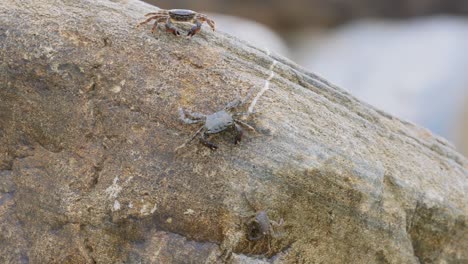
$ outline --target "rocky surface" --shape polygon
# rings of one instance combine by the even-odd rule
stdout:
[[[164,32],[152,35],[148,27],[134,28],[145,13],[157,9],[137,1],[76,0],[70,1],[6,1],[0,2],[0,225],[0,263],[461,263],[468,260],[468,211],[467,160],[444,140],[419,127],[402,121],[359,101],[347,93],[285,59],[204,27],[193,39],[178,38]],[[245,119],[256,131],[246,130],[242,144],[234,145],[230,131],[210,138],[220,146],[213,152],[196,141],[175,152],[197,129],[178,120],[177,108],[182,107],[205,113],[215,112],[238,96],[245,96],[252,86],[254,90],[255,113]],[[286,222],[273,235],[254,241],[248,241],[248,216],[264,209],[272,220]]]

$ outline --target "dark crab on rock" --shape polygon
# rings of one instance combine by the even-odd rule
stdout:
[[[248,113],[240,112],[233,113],[234,109],[245,104],[251,93],[243,100],[238,99],[227,104],[225,108],[214,113],[206,115],[199,113],[195,113],[179,108],[180,119],[187,124],[192,124],[203,123],[203,124],[186,143],[177,148],[178,149],[185,146],[185,145],[193,140],[196,136],[200,135],[200,140],[202,144],[214,150],[218,148],[218,146],[208,140],[208,135],[219,133],[228,129],[234,129],[236,132],[234,143],[236,144],[240,142],[243,134],[243,131],[240,125],[242,125],[250,129],[255,130],[253,127],[239,119],[236,117],[248,115]]]
[[[152,20],[155,20],[152,30],[153,33],[157,31],[157,27],[160,22],[165,22],[166,30],[173,33],[174,35],[179,36],[180,34],[179,30],[172,24],[182,22],[195,24],[188,33],[187,37],[192,37],[200,31],[203,23],[207,22],[214,32],[215,28],[215,22],[207,17],[206,15],[190,10],[184,9],[176,9],[166,10],[162,9],[158,11],[145,14],[148,18],[144,21],[138,24],[138,26],[146,24]]]

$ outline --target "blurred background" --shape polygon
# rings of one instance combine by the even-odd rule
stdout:
[[[360,99],[398,117],[423,126],[451,141],[464,155],[468,156],[468,21],[468,0],[248,0],[207,0],[203,1],[183,0],[145,0],[147,2],[164,9],[182,8],[190,9],[209,14],[217,23],[218,30],[226,32],[289,58],[311,71],[320,75],[335,84],[349,91]]]

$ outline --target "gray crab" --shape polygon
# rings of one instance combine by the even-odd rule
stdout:
[[[219,133],[228,129],[235,129],[236,133],[234,141],[235,145],[242,140],[243,130],[240,125],[244,126],[255,131],[253,127],[239,119],[236,117],[248,115],[248,113],[240,112],[233,113],[234,109],[245,104],[250,97],[253,89],[252,88],[248,95],[244,100],[237,99],[227,104],[224,109],[208,115],[199,113],[195,113],[179,108],[180,119],[187,124],[192,124],[203,123],[203,124],[188,141],[176,149],[183,147],[188,143],[192,141],[196,136],[200,134],[200,140],[202,144],[214,150],[218,148],[218,146],[207,139],[208,135]]]
[[[215,22],[207,17],[206,15],[190,10],[186,9],[172,9],[168,10],[160,9],[159,11],[146,14],[148,18],[144,21],[139,23],[138,26],[146,24],[152,20],[155,20],[154,24],[152,28],[152,33],[156,32],[158,24],[165,21],[166,30],[172,33],[177,36],[181,35],[178,29],[172,24],[179,22],[186,23],[190,23],[195,24],[188,33],[187,37],[192,37],[200,31],[203,23],[207,22],[214,32],[215,30]]]
[[[273,226],[279,227],[284,224],[284,220],[281,218],[279,222],[274,221],[269,218],[268,213],[264,210],[260,210],[248,199],[247,195],[244,191],[242,194],[250,208],[254,209],[255,213],[243,217],[247,217],[250,219],[246,222],[247,232],[247,236],[248,240],[253,241],[259,240],[265,237],[269,237],[276,238],[281,237],[275,233]]]
[[[274,238],[280,237],[274,232],[273,226],[278,227],[284,225],[284,220],[282,219],[278,222],[271,220],[268,216],[266,211],[261,210],[255,213],[254,217],[253,217],[246,223],[247,229],[247,236],[248,240],[253,241],[259,240],[265,237],[270,236]]]
[[[247,240],[253,244],[253,249],[250,250],[250,252],[262,252],[268,255],[270,254],[272,246],[272,239],[279,239],[283,237],[285,233],[278,233],[278,230],[274,229],[284,226],[285,222],[282,218],[277,222],[271,219],[268,215],[267,210],[260,210],[258,207],[251,203],[250,199],[248,199],[247,195],[244,191],[242,194],[250,208],[255,211],[245,215],[241,215],[242,218],[246,218],[249,220],[242,220],[242,221],[246,228],[246,236]],[[257,250],[258,246],[261,246],[260,251]],[[267,250],[264,249],[266,243]]]

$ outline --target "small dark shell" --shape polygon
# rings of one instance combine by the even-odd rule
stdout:
[[[184,21],[192,19],[195,16],[196,12],[191,10],[183,9],[172,9],[168,11],[171,18],[176,19],[174,20]]]
[[[192,10],[184,9],[172,9],[168,11],[170,13],[168,14],[183,15],[194,15],[196,12]]]

